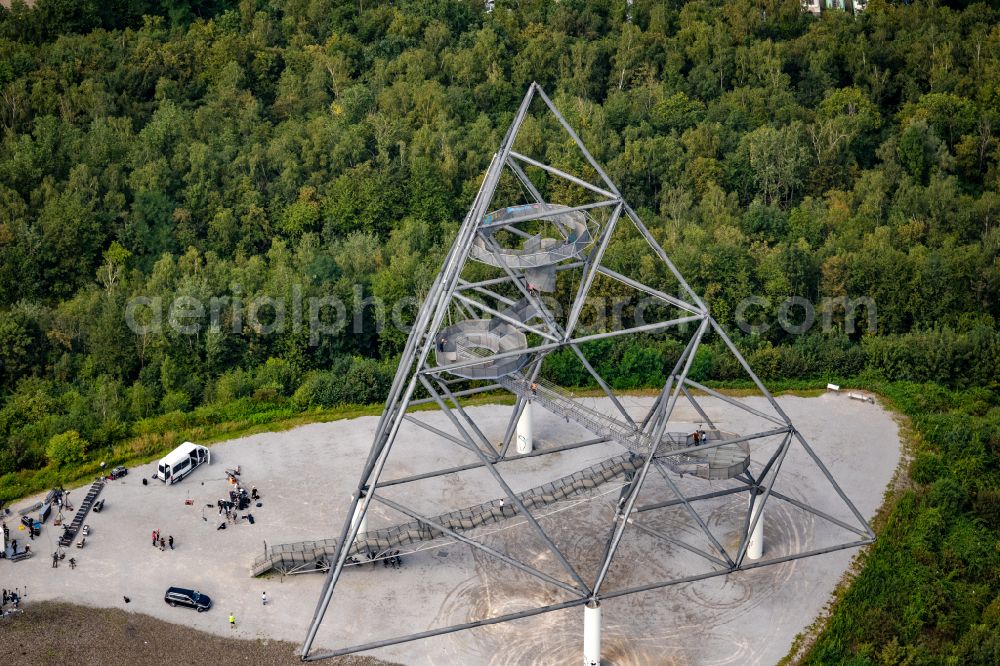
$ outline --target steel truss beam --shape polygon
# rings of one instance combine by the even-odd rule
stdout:
[[[512,503],[525,518],[539,537],[566,570],[577,582],[585,593],[589,594],[590,590],[577,572],[568,561],[560,550],[558,549],[525,506],[522,501],[513,491],[502,476],[495,468],[492,461],[483,452],[476,449],[475,453],[479,456],[483,465],[502,489]],[[444,411],[448,411],[447,407],[437,394],[428,379],[421,375],[419,379],[429,393],[436,398],[439,405]]]
[[[589,255],[583,269],[583,276],[579,284],[576,298],[569,317],[564,338],[568,339],[574,331],[596,273],[593,267],[600,264],[612,236],[622,210],[620,205],[615,208],[609,221],[601,236],[597,246]]]
[[[711,544],[726,560],[723,564],[734,567],[735,563],[730,557],[728,553],[712,533],[707,525],[701,517],[692,506],[690,501],[685,497],[676,484],[670,477],[670,475],[663,464],[659,461],[653,461],[657,469],[666,483],[677,498],[681,500],[686,509],[689,514],[695,521],[706,536]]]
[[[488,227],[484,227],[484,230],[493,230],[511,226],[523,222],[554,217],[574,212],[583,212],[594,209],[606,207],[617,206],[622,202],[618,199],[611,199],[582,205],[547,211],[543,211],[519,216],[513,216],[498,222],[491,223]]]
[[[498,360],[531,353],[545,352],[560,348],[570,344],[581,344],[586,342],[633,334],[658,331],[697,321],[701,321],[703,317],[694,315],[662,322],[656,322],[632,328],[582,336],[563,342],[546,343],[530,347],[525,350],[513,350],[492,355],[488,358]],[[426,374],[439,374],[482,364],[483,359],[473,359],[466,361],[452,363],[445,365],[427,367],[420,372]]]
[[[324,659],[547,613],[610,599],[868,544],[874,540],[874,532],[811,448],[650,232],[542,89],[532,83],[484,176],[483,180],[440,271],[417,314],[375,432],[374,439],[356,487],[301,652],[303,660]],[[542,339],[537,345],[490,354],[491,361],[529,355],[521,381],[535,382],[548,352],[570,348],[628,425],[654,444],[649,452],[633,458],[618,502],[593,584],[585,581],[499,472],[504,464],[579,449],[610,441],[606,435],[511,456],[509,446],[527,399],[518,394],[501,441],[494,446],[460,401],[466,397],[503,388],[500,382],[453,391],[467,381],[455,372],[484,363],[482,358],[468,358],[434,366],[429,359],[440,329],[455,313],[472,318],[480,312]],[[573,596],[569,600],[497,616],[321,652],[312,652],[316,636],[346,564],[348,551],[373,500],[456,541],[475,548]],[[569,578],[563,581],[383,496],[383,489],[485,468],[505,496]],[[583,212],[604,208],[613,209],[585,258],[551,266],[556,271],[582,269],[564,329],[528,287],[523,269],[506,261],[490,230],[502,228],[522,237],[531,236],[514,225],[530,220],[553,218],[567,212]],[[627,335],[657,332],[697,322],[697,326],[645,417],[638,424],[579,348],[584,343]],[[772,496],[861,537],[848,542],[746,564],[749,536],[763,515],[760,511]],[[608,573],[628,527],[697,554],[714,568],[704,573],[605,591]],[[686,315],[620,330],[577,335],[576,331],[585,300],[598,273],[681,310]],[[781,436],[775,449],[756,477],[748,467],[730,487],[686,496],[672,476],[665,459],[709,452],[713,449]],[[664,445],[664,435],[679,399],[686,398],[704,422],[714,429],[714,423],[689,389],[700,391],[772,423],[771,429],[690,446]],[[546,203],[522,165],[535,167],[602,197],[600,201],[561,209],[521,215],[484,228],[502,171],[508,168],[535,202]],[[531,103],[538,96],[600,178],[600,186],[512,150]],[[764,397],[775,414],[760,411],[689,378],[697,347],[708,332],[716,332]],[[381,479],[403,422],[409,422],[476,456],[472,462],[391,479]],[[860,528],[778,491],[773,487],[792,444],[802,446],[858,521]],[[678,297],[605,267],[602,260],[625,216],[678,282]],[[749,495],[736,556],[727,551],[695,508],[695,503],[744,493]],[[643,513],[680,506],[705,536],[712,552],[706,552],[638,520]],[[477,237],[483,240],[504,276],[476,281],[463,280],[462,273]],[[482,296],[509,307],[516,302],[493,288],[511,285],[538,310],[543,325],[531,326],[472,296]],[[651,469],[655,468],[674,497],[665,501],[639,502]],[[436,405],[454,429],[455,435],[416,418],[410,408],[421,405]],[[414,399],[418,385],[430,397]]]
[[[587,594],[581,594],[582,590],[576,588],[496,550],[415,512],[408,508],[381,495],[376,495],[375,499],[386,506],[409,517],[419,521],[461,542],[483,551],[543,581],[569,592],[577,597],[587,598]]]
[[[476,288],[510,283],[511,279],[509,275],[501,277],[493,278],[475,282],[470,282],[460,279],[458,291],[462,291]],[[576,261],[554,266],[556,272],[561,272],[578,268],[584,265],[584,261]]]
[[[511,152],[511,156],[520,161],[548,172],[559,177],[574,183],[584,188],[613,200],[618,198],[618,195],[593,185],[588,182],[567,173],[559,169],[543,163],[516,152]]]
[[[499,151],[494,155],[475,200],[460,229],[458,237],[446,257],[444,265],[419,312],[404,350],[376,431],[375,438],[342,529],[335,558],[336,563],[329,571],[302,648],[303,658],[308,657],[342,571],[347,555],[347,544],[354,542],[362,520],[352,520],[360,503],[362,517],[366,515],[372,500],[372,494],[364,494],[371,478],[379,479],[407,405],[417,384],[417,376],[411,372],[414,366],[418,368],[424,365],[434,341],[434,335],[441,325],[484,212],[491,200],[500,176],[500,172],[508,158],[518,130],[526,115],[537,86],[533,83],[529,88],[502,143]]]
[[[375,489],[396,485],[404,484],[451,474],[482,468],[483,463],[471,463],[462,465],[385,481],[380,481],[375,485]],[[524,459],[538,457],[570,450],[587,447],[607,442],[607,438],[594,438],[570,444],[544,449],[536,449],[529,453],[504,457],[498,460],[494,464],[516,461]]]
[[[668,304],[695,314],[705,314],[695,306],[694,306],[657,289],[647,286],[604,266],[598,266],[597,271],[601,274],[620,282],[635,289],[660,299]]]
[[[570,347],[588,372],[598,383],[600,387],[629,425],[633,427],[637,427],[637,425],[614,394],[610,387],[593,367],[577,345],[572,343]]]
[[[326,659],[452,633],[478,627],[507,622],[584,605],[589,602],[591,598],[580,598],[484,619],[357,645],[303,657],[307,661]],[[700,581],[741,571],[756,569],[847,549],[861,547],[873,543],[875,538],[868,538],[759,561],[735,567],[676,578],[607,592],[596,597],[600,601],[652,591],[676,585]]]
[[[504,436],[500,453],[500,459],[506,458],[512,441],[516,431],[517,424],[527,404],[527,399],[523,396],[518,395],[516,400],[515,407],[509,420]],[[544,359],[545,354],[541,354],[536,357],[530,372],[529,381],[535,382],[541,370],[542,363]]]

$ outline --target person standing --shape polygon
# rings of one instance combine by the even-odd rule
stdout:
[[[160,536],[159,543],[159,548],[161,552],[165,550],[165,540],[161,537]]]
[[[169,547],[172,551],[174,548],[174,539],[172,535],[168,535],[168,541]]]
[[[228,618],[228,619],[231,629],[235,629],[236,627],[236,621],[235,617],[231,611]]]
[[[266,592],[262,592],[261,598],[262,600],[262,605],[266,606],[267,604],[267,599]]]

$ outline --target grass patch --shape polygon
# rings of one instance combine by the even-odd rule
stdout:
[[[906,417],[905,433],[908,458],[874,523],[879,540],[858,557],[852,579],[837,589],[828,617],[821,622],[810,645],[797,645],[789,657],[791,663],[881,665],[908,664],[1000,664],[1000,438],[1000,409],[997,392],[979,388],[952,392],[934,384],[869,382],[862,387],[879,393],[887,406]]]

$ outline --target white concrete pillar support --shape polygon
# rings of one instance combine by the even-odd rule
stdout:
[[[763,530],[764,518],[761,509],[762,492],[756,489],[751,489],[749,500],[751,509],[751,516],[750,520],[751,524],[759,516],[757,523],[750,533],[749,540],[746,552],[746,557],[752,560],[757,560],[762,557],[763,549]]]
[[[518,420],[516,428],[516,454],[526,454],[531,452],[533,448],[532,409],[532,402],[528,399]]]
[[[355,509],[351,524],[352,528],[360,521],[360,526],[357,534],[360,535],[368,531],[367,524],[368,522],[367,515],[362,516],[363,502],[366,495],[362,492],[361,499]]]
[[[601,644],[601,608],[599,602],[591,600],[584,608],[584,657],[583,662],[584,666],[599,666],[600,662]]]

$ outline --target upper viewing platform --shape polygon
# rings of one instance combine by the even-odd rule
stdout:
[[[472,258],[492,266],[525,269],[554,265],[568,259],[581,258],[593,239],[592,229],[586,213],[566,206],[546,203],[537,203],[509,207],[486,214],[470,252]],[[496,242],[496,232],[504,229],[512,230],[520,223],[542,223],[554,228],[561,238],[536,233],[532,235],[519,230],[513,232],[526,238],[521,248],[503,247]]]

